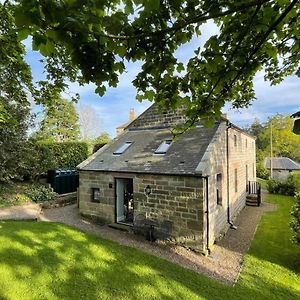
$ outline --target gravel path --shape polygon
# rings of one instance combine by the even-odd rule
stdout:
[[[107,226],[101,226],[82,219],[79,214],[76,205],[72,205],[60,208],[49,209],[43,210],[40,216],[40,220],[52,222],[60,222],[80,229],[86,232],[94,234],[103,238],[115,241],[123,245],[131,246],[178,264],[182,266],[204,274],[229,284],[234,284],[238,278],[242,265],[244,255],[248,250],[260,219],[263,213],[267,211],[272,211],[276,209],[276,206],[268,203],[262,203],[261,207],[250,207],[246,206],[235,221],[235,225],[237,225],[237,230],[229,229],[225,237],[213,247],[211,255],[207,257],[197,254],[194,252],[179,246],[168,246],[164,244],[150,243],[129,232],[125,232],[114,229]]]
[[[0,209],[0,220],[37,220],[39,217],[41,210],[40,206],[38,204],[32,203],[27,203],[21,206],[14,206],[2,209]]]

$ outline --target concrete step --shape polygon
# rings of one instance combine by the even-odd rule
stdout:
[[[253,202],[250,203],[246,202],[246,205],[249,206],[258,206],[258,203],[251,203]]]

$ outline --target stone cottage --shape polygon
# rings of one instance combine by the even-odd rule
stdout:
[[[124,132],[78,166],[80,176],[79,195],[79,209],[82,214],[96,217],[108,223],[116,223],[131,226],[135,229],[143,229],[151,235],[160,238],[167,238],[200,252],[206,252],[218,237],[226,231],[237,215],[245,205],[248,182],[256,180],[255,151],[255,138],[237,127],[225,119],[217,123],[211,128],[207,128],[200,124],[181,135],[173,141],[171,130],[174,126],[182,124],[185,118],[181,110],[171,111],[160,111],[157,105],[153,105],[126,127]]]
[[[287,157],[274,157],[271,159],[271,158],[266,158],[265,161],[265,167],[270,173],[271,169],[271,166],[272,165],[272,176],[273,179],[281,181],[284,181],[288,179],[289,173],[294,172],[300,172],[300,164]],[[272,159],[272,164],[271,161]]]

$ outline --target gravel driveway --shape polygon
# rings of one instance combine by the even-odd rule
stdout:
[[[242,266],[244,255],[249,248],[256,229],[263,213],[267,211],[275,210],[277,206],[267,203],[262,203],[261,207],[250,207],[246,206],[235,221],[235,225],[239,227],[235,230],[229,229],[225,237],[213,247],[211,254],[206,257],[184,248],[180,246],[168,246],[164,244],[150,243],[129,232],[124,232],[105,226],[94,224],[81,218],[78,212],[78,208],[74,205],[67,206],[60,208],[46,209],[41,212],[40,217],[40,221],[56,222],[60,222],[80,229],[86,232],[94,234],[103,238],[115,241],[123,245],[131,246],[180,265],[200,273],[202,273],[229,284],[234,284],[238,278]]]

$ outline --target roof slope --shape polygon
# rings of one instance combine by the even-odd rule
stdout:
[[[80,165],[78,169],[85,170],[104,171],[129,172],[159,174],[195,174],[195,171],[218,127],[218,123],[214,128],[197,127],[190,130],[181,135],[178,140],[172,143],[167,153],[162,155],[153,153],[164,140],[172,139],[172,135],[169,129],[164,128],[147,130],[127,130],[111,143],[104,148],[100,149],[94,158]],[[125,143],[130,141],[132,144],[122,155],[113,155],[114,152]]]
[[[276,158],[272,158],[272,169],[285,170],[300,170],[300,165],[296,162],[289,158],[285,157],[274,157]],[[270,158],[266,158],[265,163],[265,167],[268,169],[270,169],[270,164],[271,160]]]
[[[169,128],[183,123],[186,119],[183,108],[179,108],[175,110],[168,110],[160,108],[158,105],[154,104],[143,113],[140,116],[130,123],[127,129],[131,130],[138,129],[162,128]]]

